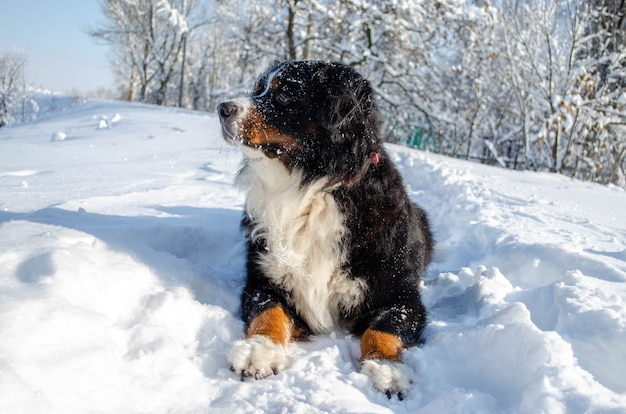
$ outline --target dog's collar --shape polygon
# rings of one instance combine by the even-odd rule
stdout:
[[[380,160],[380,156],[379,156],[378,152],[372,151],[369,155],[369,163],[372,165],[377,166]]]

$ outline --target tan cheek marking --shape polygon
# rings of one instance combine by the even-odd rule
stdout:
[[[247,338],[256,335],[264,335],[270,338],[274,343],[284,345],[291,339],[292,331],[292,322],[290,318],[279,305],[265,311],[255,318],[250,325],[247,331]]]
[[[370,329],[367,329],[361,339],[361,361],[369,359],[372,360],[381,360],[381,359],[399,362],[402,360],[400,355],[404,347],[403,343],[400,338],[392,334],[387,333]]]
[[[293,137],[281,133],[274,127],[265,123],[259,113],[256,109],[250,109],[246,118],[242,123],[242,133],[244,141],[249,145],[256,146],[261,146],[271,144],[280,146],[287,150],[287,149],[296,147],[296,142]]]

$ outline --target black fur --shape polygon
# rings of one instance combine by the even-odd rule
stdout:
[[[337,63],[307,61],[282,63],[268,70],[258,81],[251,99],[266,124],[294,139],[295,145],[285,147],[269,144],[259,146],[268,157],[277,158],[291,171],[300,170],[303,174],[302,186],[328,176],[332,194],[345,218],[346,236],[342,241],[348,253],[344,268],[352,278],[364,279],[370,289],[359,307],[343,313],[338,327],[359,335],[369,328],[397,335],[406,346],[418,343],[427,319],[426,311],[420,299],[419,286],[421,276],[431,259],[433,240],[425,212],[408,198],[400,175],[385,151],[380,140],[380,117],[370,83],[350,67]],[[258,258],[266,253],[264,239],[248,239],[247,282],[242,297],[242,315],[246,325],[265,310],[278,305],[291,315],[303,336],[311,332],[289,299],[290,295],[266,276],[258,263]],[[229,128],[228,117],[235,109],[223,104],[218,108],[225,131]],[[248,234],[255,225],[245,214],[241,225]],[[277,80],[271,76],[280,71]],[[267,85],[268,80],[276,85]]]

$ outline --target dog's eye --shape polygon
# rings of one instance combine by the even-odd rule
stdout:
[[[287,105],[291,103],[292,101],[292,97],[288,94],[284,92],[277,94],[275,98],[276,102],[277,102],[282,105]]]

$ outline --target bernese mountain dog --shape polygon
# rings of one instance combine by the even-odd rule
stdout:
[[[360,368],[381,392],[403,398],[409,390],[414,374],[401,360],[402,349],[419,343],[427,318],[419,290],[421,276],[431,260],[433,241],[425,211],[409,200],[400,174],[385,151],[380,138],[380,115],[370,83],[354,70],[343,64],[318,61],[296,61],[277,64],[259,78],[251,96],[222,103],[217,108],[224,138],[229,143],[240,147],[245,157],[235,183],[247,191],[242,227],[247,241],[247,280],[241,299],[246,338],[235,343],[228,357],[233,369],[243,379],[249,376],[259,379],[286,369],[287,364],[286,345],[314,334],[326,334],[337,330],[352,333],[361,339]]]

